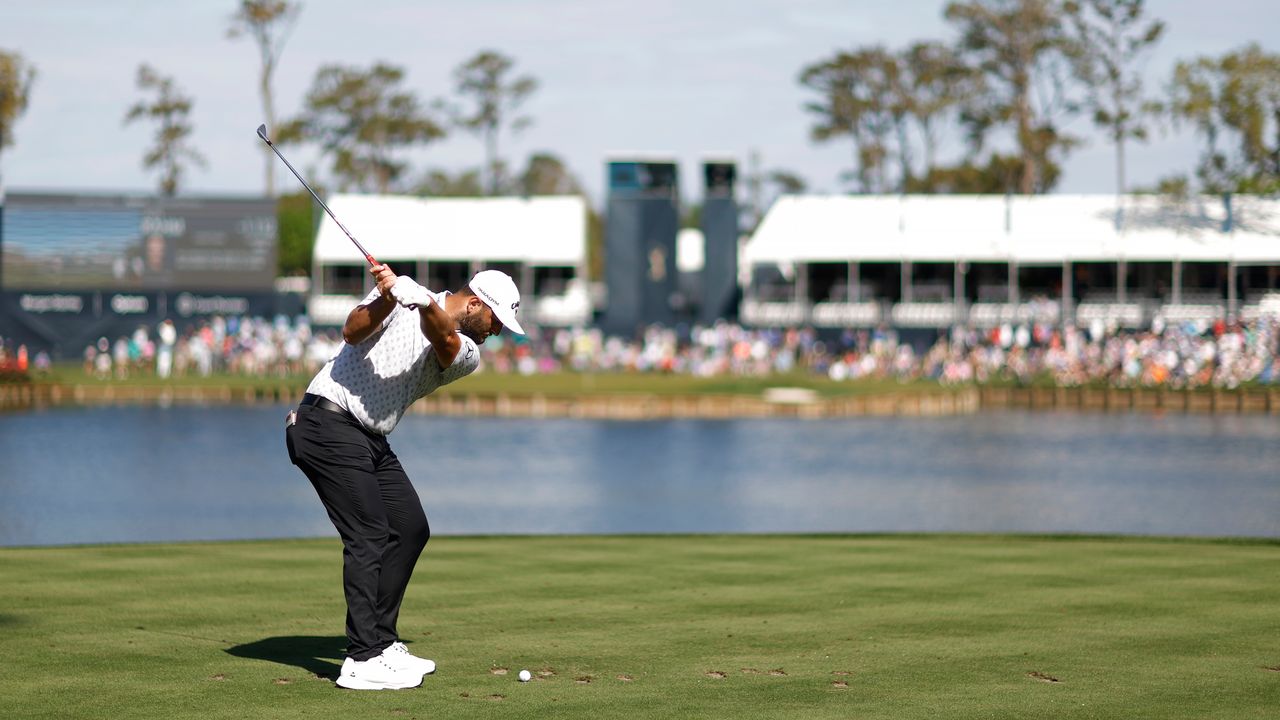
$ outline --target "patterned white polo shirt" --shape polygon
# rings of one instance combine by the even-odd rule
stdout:
[[[319,371],[308,387],[307,392],[327,398],[346,409],[369,431],[384,435],[392,431],[410,405],[440,387],[472,373],[479,366],[479,350],[474,340],[460,333],[462,345],[452,364],[443,370],[429,341],[422,332],[419,312],[396,305],[377,331],[357,345],[343,344],[338,354]],[[442,305],[449,292],[432,293],[433,300]],[[361,304],[373,301],[380,293],[375,287]]]

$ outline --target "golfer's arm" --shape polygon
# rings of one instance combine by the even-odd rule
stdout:
[[[389,299],[384,296],[379,296],[368,303],[359,305],[350,312],[343,326],[342,334],[345,341],[349,344],[355,345],[365,340],[377,330],[381,324],[390,314],[395,307],[395,301]]]
[[[442,369],[450,366],[460,350],[462,344],[453,321],[438,303],[432,302],[424,306],[420,306],[418,310],[421,321],[421,328],[424,335],[430,342],[435,351],[437,359]]]

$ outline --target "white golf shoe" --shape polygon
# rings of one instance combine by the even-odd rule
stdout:
[[[422,675],[412,670],[391,664],[383,654],[365,661],[356,661],[349,657],[343,663],[337,685],[346,689],[363,690],[405,689],[419,686],[422,681]]]
[[[432,660],[418,657],[410,653],[406,645],[402,642],[397,641],[383,651],[382,657],[393,667],[410,671],[422,675],[432,674],[436,668],[436,663]]]

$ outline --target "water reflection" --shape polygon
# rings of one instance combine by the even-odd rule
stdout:
[[[956,418],[876,418],[814,421],[774,420],[640,422],[407,417],[391,440],[418,488],[436,534],[700,532],[1088,532],[1140,534],[1280,536],[1280,423],[1266,416],[1116,415],[994,413]],[[0,417],[0,545],[318,536],[334,534],[309,484],[284,456],[281,419],[286,408],[174,408],[65,409]]]

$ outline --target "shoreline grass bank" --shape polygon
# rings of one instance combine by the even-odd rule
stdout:
[[[524,417],[573,417],[627,419],[773,417],[823,418],[874,415],[954,415],[996,409],[1255,414],[1280,414],[1280,387],[1252,385],[1231,389],[1120,388],[1100,386],[1062,387],[1000,383],[977,385],[945,386],[929,381],[872,380],[836,382],[801,374],[763,378],[701,378],[636,374],[590,374],[562,373],[528,376],[481,373],[455,388],[446,388],[418,402],[411,411],[441,415]],[[123,404],[294,404],[301,397],[310,377],[265,378],[229,375],[163,380],[154,377],[102,380],[76,372],[64,371],[29,382],[0,384],[0,411],[23,411],[48,407]]]

